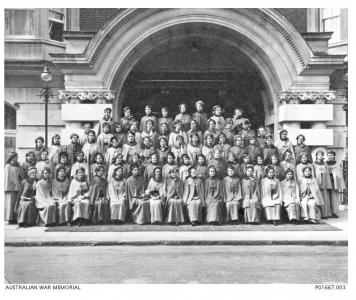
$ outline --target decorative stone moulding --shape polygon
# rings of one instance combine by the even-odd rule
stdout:
[[[115,91],[110,90],[104,91],[72,91],[60,90],[59,93],[58,97],[64,102],[62,103],[73,104],[79,104],[85,102],[86,103],[105,104],[112,103],[112,102],[115,97]]]
[[[332,91],[331,90],[327,91],[286,91],[280,92],[279,97],[279,102],[282,104],[299,104],[308,101],[310,101],[316,104],[324,104],[328,101],[331,101],[336,99],[336,91]]]

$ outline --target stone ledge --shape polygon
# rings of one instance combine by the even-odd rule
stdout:
[[[62,112],[61,119],[64,121],[98,121],[103,117],[104,113],[104,109],[108,107],[112,109],[112,104],[62,104]]]
[[[334,144],[334,133],[333,129],[288,129],[288,136],[291,141],[295,146],[296,144],[296,138],[299,134],[303,134],[305,136],[306,140],[306,144],[310,146],[333,146]]]
[[[297,105],[293,104],[285,104],[278,107],[279,115],[279,122],[298,121],[333,121],[333,104],[315,104],[317,105],[309,104],[301,104]]]

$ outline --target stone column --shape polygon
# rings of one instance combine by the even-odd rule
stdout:
[[[62,101],[62,119],[65,123],[65,129],[62,130],[62,135],[63,143],[68,143],[70,134],[75,133],[82,134],[82,126],[84,122],[92,122],[95,130],[95,127],[104,114],[104,109],[108,107],[112,109],[112,103],[115,96],[115,90],[59,90],[59,97]]]
[[[333,129],[327,128],[327,122],[332,121],[333,119],[333,104],[327,103],[330,101],[335,100],[336,96],[335,91],[328,90],[320,91],[300,90],[302,91],[285,91],[280,93],[279,98],[281,104],[278,111],[279,117],[279,122],[283,124],[283,128],[289,131],[289,137],[294,144],[296,143],[296,136],[299,134],[304,134],[306,138],[306,144],[313,146],[333,146]],[[306,122],[312,125],[308,129],[301,129],[301,122]]]

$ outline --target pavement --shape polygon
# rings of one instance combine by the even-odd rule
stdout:
[[[344,246],[348,245],[348,210],[340,211],[339,218],[330,218],[325,221],[332,226],[339,228],[339,231],[258,231],[258,224],[255,231],[238,231],[238,225],[235,231],[201,231],[197,232],[181,231],[123,232],[49,232],[43,227],[18,228],[18,225],[5,225],[5,247],[53,246],[105,246],[132,245],[130,246],[177,245],[183,246],[186,245],[317,245]]]

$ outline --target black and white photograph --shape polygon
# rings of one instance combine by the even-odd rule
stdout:
[[[109,283],[119,290],[129,284],[165,284],[201,286],[227,284],[235,287],[247,285],[304,285],[321,298],[326,292],[340,298],[349,291],[348,226],[349,199],[348,82],[348,8],[163,8],[116,8],[110,7],[84,8],[12,8],[9,1],[3,11],[4,123],[4,191],[2,204],[4,211],[4,288],[8,298],[15,299],[13,290],[47,289],[59,297],[59,290],[75,292],[91,285],[101,287]],[[220,296],[232,299],[236,297],[226,292]],[[168,291],[159,296],[170,299]],[[46,2],[46,6],[65,5]],[[118,2],[111,6],[131,5]]]

